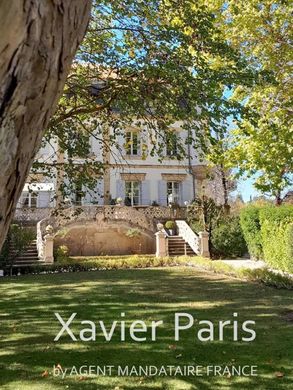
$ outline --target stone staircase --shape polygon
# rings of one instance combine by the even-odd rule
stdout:
[[[19,267],[33,265],[43,264],[44,262],[39,259],[36,244],[36,240],[33,240],[26,248],[21,255],[17,256],[13,261],[13,267]],[[12,246],[11,251],[13,254],[13,248]]]
[[[185,256],[183,255],[191,256],[195,256],[196,254],[195,253],[186,241],[180,236],[168,236],[168,248],[169,256]]]

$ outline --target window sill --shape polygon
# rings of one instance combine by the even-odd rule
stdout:
[[[141,160],[142,158],[141,156],[135,155],[125,155],[124,157],[125,159],[134,160]]]

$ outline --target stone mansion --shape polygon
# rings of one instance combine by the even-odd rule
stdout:
[[[95,134],[90,137],[90,156],[94,161],[103,162],[104,168],[102,176],[97,177],[96,188],[90,190],[86,188],[77,188],[65,198],[58,189],[61,183],[65,183],[66,177],[60,170],[50,178],[41,173],[30,175],[30,180],[25,185],[16,210],[15,219],[36,227],[36,241],[27,253],[14,266],[19,266],[35,263],[50,263],[54,261],[54,251],[63,246],[68,247],[70,256],[119,255],[128,254],[155,254],[159,257],[182,255],[193,255],[200,254],[209,257],[207,232],[194,233],[186,221],[187,205],[197,196],[203,193],[206,177],[206,164],[200,161],[196,150],[186,145],[185,158],[177,158],[177,142],[162,144],[163,156],[155,157],[149,153],[154,142],[154,138],[134,126],[118,137],[114,147],[103,149]],[[58,153],[58,145],[51,142],[41,148],[37,156],[37,162],[57,161],[63,167],[67,159],[66,153]],[[171,130],[177,132],[176,140],[183,139],[188,136],[181,127],[173,125]],[[77,157],[73,162],[77,169],[85,161]],[[64,207],[61,213],[54,213],[59,210],[58,195],[62,199]],[[174,226],[169,232],[164,224],[171,219]]]
[[[125,136],[118,139],[118,147],[114,147],[111,151],[105,152],[95,137],[91,137],[90,142],[91,156],[98,161],[108,162],[102,178],[98,179],[95,191],[82,188],[83,196],[79,188],[66,200],[72,205],[107,205],[119,202],[128,206],[167,206],[171,203],[184,206],[200,193],[206,176],[206,165],[199,160],[195,149],[187,146],[186,158],[180,160],[174,159],[176,148],[176,144],[166,145],[161,162],[158,157],[149,155],[143,156],[143,150],[151,150],[150,140],[134,127],[125,131]],[[38,180],[26,184],[18,203],[18,208],[47,209],[55,206],[55,193],[58,179],[44,179],[41,175]],[[37,156],[37,161],[47,161],[56,156],[55,147],[48,143],[41,148]],[[183,139],[187,136],[184,130],[174,125],[171,129],[177,132],[178,136]],[[76,159],[76,164],[82,164],[82,160]],[[63,162],[66,157],[62,156]]]

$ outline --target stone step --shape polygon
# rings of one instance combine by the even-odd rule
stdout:
[[[169,255],[170,256],[172,257],[177,256],[175,257],[180,256],[196,256],[196,254],[192,251],[190,252],[170,252]]]
[[[35,248],[31,248],[33,249],[27,249],[21,253],[38,253],[37,249]],[[11,254],[14,255],[19,252],[17,251],[10,251]]]
[[[39,261],[30,262],[32,261],[26,262],[17,262],[13,263],[12,267],[14,268],[19,267],[34,266],[39,265],[43,265],[47,264],[43,261],[37,260]]]
[[[13,260],[13,267],[27,266],[29,265],[44,264],[44,262],[38,258],[38,253],[36,244],[38,240],[33,240],[24,250],[22,253]],[[17,253],[17,249],[13,243],[11,243],[10,248],[11,253],[12,251],[12,255],[16,253]]]
[[[185,245],[190,246],[184,242],[179,242],[181,243],[169,243],[169,247],[184,247]]]
[[[16,261],[32,261],[39,260],[38,256],[20,256],[18,257],[17,257],[13,260]]]
[[[180,236],[169,236],[168,239],[168,247],[169,255],[172,256],[181,256],[185,255],[185,254],[189,256],[196,255],[192,249],[186,241]]]

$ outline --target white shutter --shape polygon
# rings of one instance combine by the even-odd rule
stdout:
[[[150,195],[150,184],[149,180],[143,180],[141,184],[141,204],[144,205],[150,205],[150,200],[151,202]]]
[[[183,206],[184,204],[184,202],[187,201],[191,201],[192,199],[192,183],[189,178],[181,183],[181,202]]]
[[[162,180],[161,179],[158,183],[158,202],[160,206],[166,206],[167,204],[167,185],[166,181]]]
[[[125,182],[121,180],[117,180],[116,183],[116,198],[117,198],[121,197],[124,203],[125,197]]]

